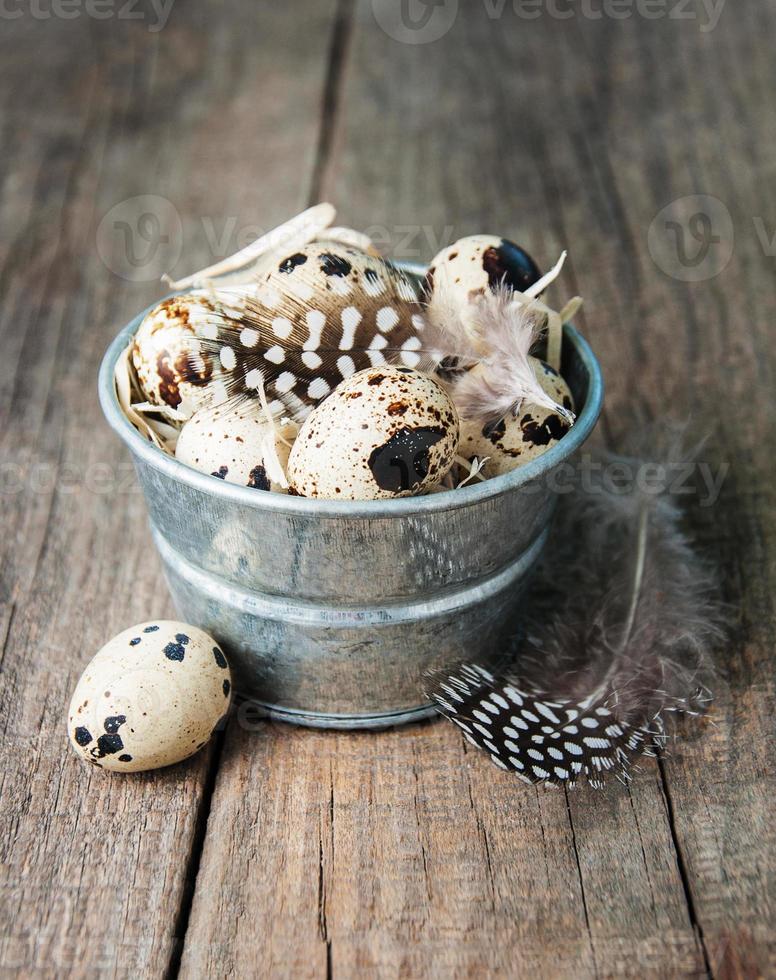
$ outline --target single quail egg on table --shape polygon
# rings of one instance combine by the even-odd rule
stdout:
[[[220,316],[229,312],[215,302],[208,292],[198,291],[166,299],[149,312],[143,320],[135,335],[130,354],[142,390],[149,403],[174,409],[181,417],[188,418],[198,410],[219,401],[218,383],[224,372],[224,366],[210,350],[204,349],[200,341],[214,335],[214,314]],[[223,389],[220,400],[225,400],[227,392]]]
[[[461,420],[461,436],[459,454],[468,460],[488,458],[481,473],[488,479],[508,472],[536,458],[558,442],[569,430],[571,422],[556,412],[529,402],[522,402],[515,416],[511,414],[495,422],[485,422],[481,419]],[[568,386],[560,374],[544,361],[531,357],[530,361],[541,387],[557,403],[570,411],[574,409],[573,397]]]
[[[341,383],[330,396],[311,413],[302,426],[289,457],[288,472],[291,493],[302,496],[332,499],[388,499],[419,494],[440,482],[453,465],[459,438],[459,422],[457,412],[447,393],[429,376],[409,368],[385,365],[361,371]]]
[[[69,706],[68,733],[73,748],[84,761],[108,770],[126,772],[149,770],[177,763],[203,748],[229,707],[231,692],[231,676],[226,657],[212,638],[197,628],[175,621],[151,621],[126,630],[107,643],[88,664],[77,685]]]
[[[512,289],[523,292],[540,279],[542,274],[532,257],[520,246],[506,239],[490,235],[475,235],[460,239],[437,254],[430,264],[426,279],[427,291],[432,299],[443,292],[462,309],[487,290],[494,290],[503,284]]]
[[[182,427],[176,446],[176,459],[198,470],[227,481],[260,490],[285,491],[282,474],[287,463],[291,444],[296,433],[296,426],[275,424],[274,428],[256,408],[247,404],[231,409],[217,408],[198,412]]]

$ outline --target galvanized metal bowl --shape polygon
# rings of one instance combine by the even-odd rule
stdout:
[[[145,311],[120,332],[104,357],[99,376],[100,401],[107,420],[130,449],[149,512],[151,529],[180,618],[209,632],[229,652],[237,691],[258,703],[271,717],[315,727],[362,728],[399,724],[433,713],[422,694],[424,673],[468,657],[491,663],[500,656],[500,642],[519,614],[519,597],[541,552],[558,489],[559,470],[587,439],[600,413],[604,390],[599,365],[588,344],[572,326],[565,325],[562,372],[574,395],[579,417],[570,432],[542,456],[506,475],[449,492],[389,501],[323,501],[257,491],[231,484],[192,469],[156,449],[135,430],[119,406],[113,380],[116,361],[145,316]]]

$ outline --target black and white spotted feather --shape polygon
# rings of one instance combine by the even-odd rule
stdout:
[[[625,781],[634,758],[651,754],[667,741],[676,714],[701,714],[709,705],[710,650],[721,635],[721,611],[714,597],[713,578],[680,529],[681,512],[667,494],[658,496],[641,491],[615,492],[597,472],[587,472],[585,485],[563,500],[541,568],[526,605],[524,630],[508,666],[497,673],[473,662],[431,679],[428,692],[442,714],[455,723],[472,743],[485,750],[499,767],[513,771],[530,783],[571,785],[582,779],[599,788],[610,773]],[[636,474],[639,460],[621,460]]]
[[[198,329],[191,365],[192,374],[201,374],[201,357],[219,363],[211,383],[214,403],[233,399],[256,398],[262,388],[272,412],[285,414],[299,422],[344,379],[362,369],[390,362],[416,368],[420,364],[424,321],[416,285],[407,275],[383,260],[354,247],[315,242],[278,257],[275,266],[258,282],[210,290],[211,307],[204,328]]]

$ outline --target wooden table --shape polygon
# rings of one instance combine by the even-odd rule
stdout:
[[[601,5],[464,3],[409,9],[417,28],[397,32],[387,0],[230,3],[181,0],[165,16],[160,5],[42,1],[36,7],[5,5],[1,19],[2,181],[0,185],[2,576],[2,933],[0,955],[8,976],[535,977],[774,976],[774,693],[772,653],[776,629],[776,483],[774,469],[776,63],[772,51],[776,12],[769,3],[727,3],[715,25],[701,4]],[[99,358],[118,327],[160,294],[159,272],[191,272],[320,198],[337,202],[341,221],[372,231],[390,255],[423,260],[460,235],[490,230],[515,237],[546,266],[567,246],[571,254],[557,296],[585,295],[580,323],[602,360],[609,392],[598,440],[615,445],[625,432],[654,417],[692,418],[729,468],[716,507],[699,509],[692,524],[701,545],[719,565],[732,620],[712,724],[644,769],[629,788],[542,792],[501,773],[443,722],[355,736],[260,724],[248,732],[235,724],[196,758],[169,770],[123,779],[81,767],[65,742],[64,720],[69,694],[86,662],[108,637],[133,623],[172,613],[127,456],[101,419],[94,389]]]

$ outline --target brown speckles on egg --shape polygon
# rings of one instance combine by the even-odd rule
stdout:
[[[267,440],[271,439],[273,431],[264,418],[248,408],[227,410],[217,409],[199,413],[186,423],[180,433],[176,448],[176,457],[186,464],[220,479],[259,490],[274,490],[280,492],[284,489],[271,479],[264,456]],[[281,466],[285,466],[289,451],[288,443],[296,436],[296,426],[282,426],[275,429],[274,446]]]
[[[508,287],[522,292],[539,279],[541,274],[536,264],[527,252],[515,243],[497,236],[485,235],[475,235],[461,239],[439,252],[432,262],[433,275],[426,277],[427,294],[433,299],[444,297],[443,301],[446,306],[451,304],[459,308],[459,312],[465,321],[471,316],[470,305],[487,290],[494,290],[504,284]]]
[[[462,423],[461,454],[470,460],[475,457],[481,460],[488,457],[482,473],[487,477],[500,475],[529,462],[557,443],[569,430],[568,422],[558,414],[533,404],[522,404],[516,417],[509,415],[495,422],[484,424],[479,420],[467,420]],[[573,400],[569,389],[562,377],[556,372],[542,371],[542,362],[532,359],[536,376],[543,388],[557,403],[573,409]]]
[[[307,418],[289,459],[288,476],[294,490],[302,495],[342,499],[380,499],[417,493],[444,477],[452,464],[458,442],[458,419],[454,407],[441,387],[430,377],[408,368],[386,366],[364,370],[345,381]],[[304,438],[306,430],[316,437],[314,443]],[[361,397],[353,401],[355,392]]]
[[[202,337],[215,316],[215,306],[202,291],[166,299],[147,314],[137,331],[130,350],[130,356],[144,394],[150,403],[170,406],[186,417],[209,402],[208,383],[221,375],[221,365],[211,356],[203,351]]]

